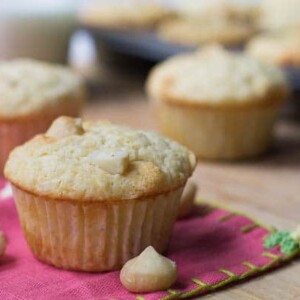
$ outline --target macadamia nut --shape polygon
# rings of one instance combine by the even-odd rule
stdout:
[[[90,154],[89,158],[93,163],[97,164],[100,168],[109,173],[113,175],[126,173],[125,172],[129,164],[129,152],[124,149],[101,149],[101,151],[97,151]]]
[[[183,192],[180,202],[180,204],[177,217],[179,218],[183,218],[189,215],[190,214],[194,203],[195,197],[197,190],[197,185],[192,181],[188,181]]]
[[[46,134],[47,136],[55,138],[63,138],[72,135],[80,135],[84,134],[84,130],[82,126],[82,120],[79,118],[74,118],[63,116],[61,116],[54,121],[48,130]]]
[[[149,246],[138,256],[128,261],[123,267],[120,274],[120,279],[124,287],[128,290],[132,292],[151,292],[168,289],[176,280],[177,276],[177,268],[175,262],[172,261],[156,252],[156,250],[151,246]]]

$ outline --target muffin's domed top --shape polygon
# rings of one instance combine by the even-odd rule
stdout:
[[[103,122],[91,123],[83,122],[79,119],[60,117],[52,124],[47,133],[37,136],[28,142],[14,150],[11,154],[5,168],[5,175],[11,182],[20,188],[34,194],[62,200],[68,199],[82,201],[115,200],[135,199],[164,193],[182,186],[193,172],[196,162],[194,154],[184,147],[168,139],[162,137],[154,133],[131,129]]]
[[[157,66],[152,72],[148,81],[148,91],[152,97],[176,103],[185,102],[195,103],[201,105],[214,106],[243,105],[252,103],[281,100],[285,96],[287,89],[285,78],[283,74],[277,67],[266,64],[254,58],[243,54],[231,52],[215,46],[212,46],[191,54],[176,56]]]
[[[84,91],[82,79],[68,68],[26,59],[17,59],[17,60],[1,62],[0,65],[0,118],[5,120],[14,118],[31,116],[47,110],[51,110],[68,104],[72,101],[81,101],[84,97]]]

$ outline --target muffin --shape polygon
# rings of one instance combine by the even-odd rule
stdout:
[[[235,5],[226,3],[214,2],[201,2],[190,1],[184,2],[179,6],[178,16],[177,19],[164,20],[158,28],[158,34],[162,39],[179,44],[196,46],[207,43],[215,42],[230,46],[238,46],[242,44],[256,32],[256,28],[253,16],[253,12],[254,8],[246,5]]]
[[[286,74],[291,90],[288,101],[284,107],[282,115],[289,118],[300,119],[300,105],[299,101],[300,83],[300,27],[296,28],[266,33],[253,38],[247,45],[246,50],[248,54],[264,62],[273,64],[281,68]]]
[[[267,149],[271,141],[273,125],[281,104],[287,93],[287,85],[286,80],[282,72],[274,66],[266,64],[240,53],[229,52],[219,47],[211,46],[198,52],[173,57],[154,68],[149,77],[147,84],[147,90],[156,113],[162,133],[178,141],[192,150],[199,157],[210,159],[234,159],[245,158],[262,153]]]
[[[181,145],[153,133],[134,130],[104,122],[91,123],[67,117],[61,117],[56,120],[45,134],[38,135],[23,145],[13,150],[5,167],[5,176],[11,182],[21,223],[27,241],[34,255],[40,260],[60,268],[83,271],[99,272],[119,269],[129,259],[136,256],[150,244],[161,253],[166,250],[172,227],[176,217],[181,195],[186,182],[192,173],[196,163],[194,154]]]
[[[85,91],[82,79],[66,68],[31,60],[19,59],[0,63],[0,142],[0,177],[2,173],[4,165],[10,151],[15,147],[38,133],[44,132],[49,126],[54,119],[63,114],[73,116],[78,116],[82,107],[85,97]]]
[[[259,6],[255,4],[251,4],[241,3],[240,4],[226,1],[214,0],[216,1],[197,1],[191,0],[189,1],[183,1],[177,4],[178,10],[178,14],[184,18],[191,19],[199,21],[199,20],[208,22],[213,19],[219,19],[228,21],[248,23],[255,24],[259,15]]]
[[[299,27],[292,30],[284,30],[276,32],[266,33],[253,38],[248,44],[246,49],[249,54],[263,61],[277,65],[281,67],[300,67],[300,29]]]
[[[172,13],[165,7],[156,3],[138,3],[120,3],[116,4],[112,3],[107,4],[99,3],[92,3],[83,7],[79,15],[79,19],[83,24],[91,26],[96,26],[119,29],[131,29],[150,28],[156,25],[161,20]]]
[[[192,46],[198,46],[204,44],[216,42],[226,46],[239,46],[255,34],[255,29],[251,26],[247,24],[223,21],[218,19],[211,22],[202,22],[186,19],[175,19],[171,20],[168,20],[164,22],[159,26],[157,31],[160,38],[166,41],[174,43],[174,44]]]
[[[272,30],[270,31],[286,29],[296,27],[300,25],[300,0],[262,0],[260,6],[260,19],[261,27],[266,30]]]

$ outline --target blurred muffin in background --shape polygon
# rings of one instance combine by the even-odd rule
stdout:
[[[284,108],[283,115],[290,118],[300,119],[300,105],[299,101],[300,89],[300,27],[296,27],[288,29],[273,31],[265,33],[253,38],[248,44],[246,48],[247,53],[264,62],[274,64],[282,68],[286,75],[290,84],[292,93],[290,95],[289,99]]]
[[[179,9],[177,18],[172,20],[167,20],[158,27],[158,34],[162,39],[179,44],[196,46],[207,43],[216,42],[228,46],[238,46],[242,44],[256,33],[256,27],[255,23],[256,17],[256,9],[252,6],[240,5],[236,5],[224,2],[210,2],[188,1],[182,4]]]
[[[214,0],[206,1],[190,0],[182,1],[178,7],[178,14],[183,18],[191,19],[197,21],[201,20],[204,21],[206,20],[209,21],[213,19],[219,19],[236,22],[249,23],[254,24],[258,21],[259,11],[259,6],[257,5],[241,3],[234,2],[227,0]]]
[[[0,168],[0,177],[2,174],[4,165],[10,151],[16,146],[24,142],[36,134],[45,131],[53,120],[61,115],[78,116],[84,103],[86,96],[85,88],[81,77],[75,74],[67,68],[56,65],[48,64],[32,60],[20,59],[0,63]]]
[[[257,155],[265,151],[269,146],[272,139],[273,126],[281,105],[287,94],[288,88],[284,74],[275,66],[263,63],[256,59],[241,53],[233,53],[216,46],[205,48],[201,51],[195,53],[177,56],[170,59],[154,68],[147,82],[147,90],[158,119],[160,127],[162,133],[176,140],[189,148],[200,158],[213,159],[236,159],[245,158]]]
[[[226,46],[239,46],[252,37],[255,32],[254,28],[246,24],[240,24],[232,22],[228,22],[220,19],[216,19],[209,22],[204,22],[185,19],[179,19],[175,20],[170,20],[162,23],[158,28],[158,34],[162,39],[179,45],[196,46],[204,44],[216,42]]]
[[[80,22],[86,25],[112,28],[119,29],[131,29],[150,28],[155,26],[159,21],[168,16],[171,12],[166,7],[154,2],[141,3],[141,2],[104,3],[93,1],[93,2],[83,7],[79,14]]]
[[[295,27],[300,25],[300,0],[262,0],[260,8],[260,19],[261,27],[266,30],[271,30],[271,31],[275,30],[291,28]]]
[[[282,67],[300,67],[300,27],[292,29],[262,34],[255,37],[249,42],[246,48],[247,52],[257,58],[263,60],[261,61],[272,63]]]

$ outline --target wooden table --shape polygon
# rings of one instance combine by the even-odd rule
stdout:
[[[273,225],[280,229],[294,229],[300,222],[300,124],[295,124],[284,121],[280,121],[276,129],[276,139],[273,149],[265,156],[247,162],[225,163],[220,163],[200,161],[193,178],[200,186],[199,197],[228,205],[233,209],[248,213],[267,224]],[[128,87],[126,85],[109,93],[105,88],[97,97],[97,101],[92,101],[88,106],[85,112],[85,116],[92,119],[104,118],[119,123],[145,129],[156,130],[155,121],[149,110],[142,88]],[[246,282],[201,298],[224,299],[282,299],[286,300],[293,299],[300,299],[300,261],[294,261],[290,265]]]

